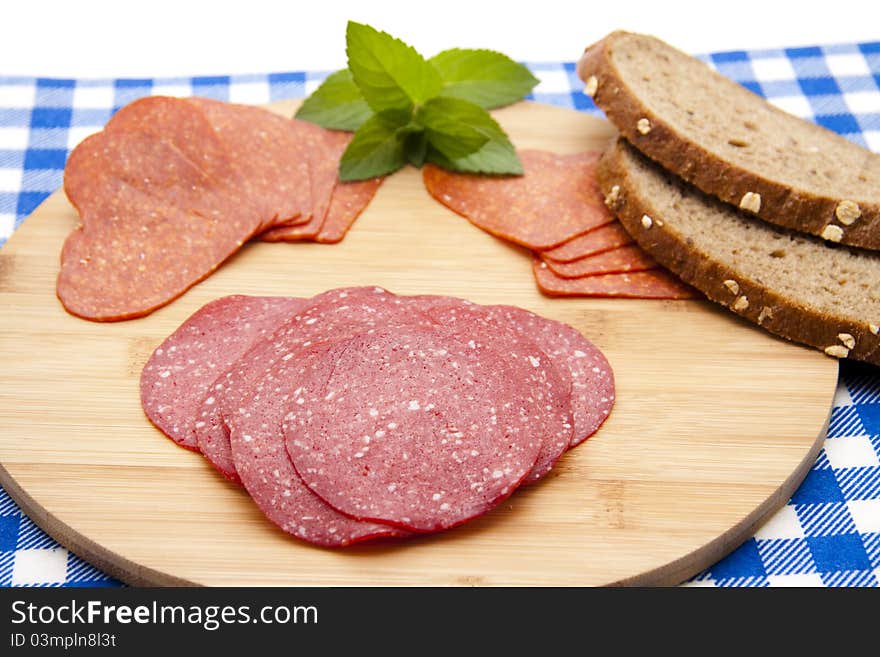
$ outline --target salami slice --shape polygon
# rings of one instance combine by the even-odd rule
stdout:
[[[343,239],[351,227],[370,202],[385,178],[374,178],[369,180],[343,183],[337,182],[332,194],[331,203],[324,223],[314,240],[319,243],[330,244],[337,243]],[[260,239],[271,242],[282,241],[293,241],[304,239],[298,232],[291,230],[286,227],[271,228],[260,235]]]
[[[312,200],[312,213],[309,221],[295,226],[274,228],[263,234],[263,239],[267,241],[291,241],[316,238],[321,231],[327,217],[338,178],[339,161],[352,136],[352,133],[326,130],[309,123],[299,122],[305,126],[306,142],[308,146],[310,185]]]
[[[164,201],[162,195],[140,190],[125,179],[126,174],[107,174],[94,180],[87,198],[75,197],[70,200],[81,212],[81,223],[68,237],[63,247],[56,291],[65,308],[73,314],[96,321],[114,321],[143,316],[168,303],[211,273],[255,232],[258,222],[253,214],[232,205],[223,190],[215,187],[181,158],[175,158],[166,145],[146,133],[128,133],[123,147],[119,140],[107,139],[101,152],[101,157],[118,162],[136,158],[142,165],[141,175],[153,181],[168,181],[169,188],[182,190],[189,175],[203,180],[203,195],[194,201],[197,209],[184,210],[179,203],[180,196],[168,195],[173,201]]]
[[[531,339],[530,334],[495,308],[458,302],[447,305],[438,305],[428,310],[429,317],[451,330],[456,337],[476,346],[487,347],[505,356],[518,384],[527,385],[542,411],[534,417],[536,431],[542,438],[542,445],[535,464],[523,483],[536,482],[549,472],[573,440],[572,397],[571,375],[567,366],[559,370],[555,361]]]
[[[310,394],[297,396],[285,421],[286,446],[297,471],[305,484],[333,507],[352,517],[392,524],[411,531],[425,532],[451,528],[489,510],[512,493],[534,466],[543,442],[532,419],[542,411],[528,386],[518,383],[505,357],[491,350],[470,346],[442,328],[413,328],[362,334],[334,347],[335,362],[330,376],[304,383]]]
[[[633,240],[617,220],[611,223],[589,231],[572,239],[552,249],[546,250],[540,253],[542,260],[563,263],[571,262],[592,255],[597,254],[631,244]]]
[[[245,173],[245,182],[249,197],[261,200],[262,227],[309,222],[315,208],[314,189],[311,183],[310,160],[312,142],[320,128],[311,124],[282,117],[258,107],[228,103],[205,98],[192,98],[185,101],[201,109],[219,137],[234,155],[235,166]]]
[[[306,300],[283,297],[255,297],[236,295],[219,298],[204,306],[191,316],[170,336],[157,347],[143,368],[140,380],[141,402],[147,417],[172,440],[189,449],[198,450],[194,424],[197,410],[220,374],[230,367],[254,342],[272,331],[282,319],[304,305]]]
[[[370,203],[385,178],[374,178],[365,181],[345,182],[337,182],[325,222],[315,240],[320,243],[331,244],[340,242],[357,219]]]
[[[374,330],[392,322],[412,322],[431,323],[428,318],[404,306],[402,299],[381,288],[363,287],[331,290],[309,300],[306,305],[280,325],[271,336],[257,342],[230,367],[214,384],[214,388],[201,403],[197,412],[196,440],[200,451],[219,471],[230,479],[238,480],[229,442],[228,419],[245,407],[253,384],[281,359],[295,359],[298,351],[323,343],[330,343],[345,339],[362,331]]]
[[[63,249],[56,292],[68,312],[97,321],[115,321],[142,316],[169,302],[209,274],[263,226],[268,217],[253,194],[248,193],[244,179],[197,106],[178,99],[158,98],[136,102],[120,111],[105,130],[84,140],[74,151],[65,169],[65,192],[80,214],[81,224],[69,237]]]
[[[199,215],[208,220],[231,213],[247,217],[239,220],[242,225],[255,226],[253,205],[237,193],[239,181],[222,162],[217,162],[217,171],[195,162],[172,140],[158,137],[151,131],[129,129],[103,131],[87,138],[74,149],[65,168],[64,188],[70,202],[79,211],[82,222],[98,221],[107,216],[113,221],[135,223],[151,212],[152,206],[169,207],[181,212]],[[121,184],[143,194],[142,204],[124,208],[127,214],[123,214],[118,204]],[[181,112],[181,120],[185,125],[193,112]]]
[[[557,321],[539,316],[524,309],[512,306],[499,305],[487,307],[487,311],[493,314],[500,321],[504,321],[526,336],[548,355],[557,369],[567,374],[571,384],[571,406],[574,426],[569,447],[577,446],[596,431],[608,417],[615,400],[615,388],[612,368],[602,352],[573,327]]]
[[[675,278],[665,270],[661,268],[640,272],[598,275],[572,279],[562,278],[553,273],[540,258],[534,258],[533,263],[533,271],[539,290],[549,296],[577,296],[664,299],[692,299],[700,296],[697,291]]]
[[[204,112],[192,104],[179,98],[164,96],[149,96],[134,101],[118,110],[104,128],[104,132],[145,132],[154,135],[156,139],[169,143],[195,167],[199,169],[214,182],[223,182],[240,188],[240,192],[245,196],[243,172],[235,166],[234,153],[227,143],[222,140]]]
[[[299,539],[327,547],[338,547],[381,536],[401,536],[407,533],[384,524],[362,522],[343,515],[329,506],[307,488],[295,471],[286,451],[282,431],[282,421],[288,405],[313,391],[306,386],[320,387],[331,374],[334,363],[326,358],[329,345],[301,350],[295,358],[278,363],[249,389],[250,402],[245,412],[234,414],[230,419],[230,442],[236,468],[242,483],[257,505],[272,522]]]
[[[656,261],[636,245],[630,245],[589,256],[567,263],[558,263],[548,259],[543,260],[552,272],[562,278],[578,278],[595,275],[645,271],[659,267]]]
[[[423,180],[430,194],[441,203],[466,218],[478,227],[498,237],[535,250],[553,248],[588,230],[611,223],[614,219],[605,206],[595,179],[595,171],[599,153],[589,152],[573,155],[560,155],[539,151],[521,151],[519,155],[524,169],[524,175],[517,177],[493,177],[454,173],[429,164],[423,168]]]

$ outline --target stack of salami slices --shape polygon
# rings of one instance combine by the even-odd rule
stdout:
[[[500,238],[527,248],[533,252],[533,271],[539,290],[550,296],[584,296],[683,299],[697,296],[696,292],[665,270],[636,244],[606,207],[604,196],[598,188],[596,173],[600,152],[585,152],[573,155],[561,155],[535,150],[525,150],[518,153],[525,173],[517,178],[454,173],[429,164],[423,168],[424,184],[433,197],[483,230]]]
[[[228,296],[210,303],[194,314],[156,349],[141,373],[142,406],[152,422],[179,445],[201,452],[225,477],[242,485],[269,520],[301,540],[333,548],[377,537],[396,537],[449,529],[489,511],[518,488],[545,477],[564,452],[592,435],[608,416],[614,401],[613,373],[603,354],[574,328],[511,306],[481,306],[456,298],[433,296],[402,297],[376,287],[333,289],[311,298]]]
[[[339,160],[352,134],[326,130],[316,125],[283,117],[264,109],[201,98],[184,99],[157,96],[140,99],[120,109],[103,130],[81,142],[71,154],[65,167],[64,190],[81,219],[63,246],[57,293],[68,312],[95,321],[114,321],[143,316],[168,303],[213,271],[254,236],[267,241],[312,240],[323,243],[339,242],[378,189],[381,179],[342,184],[337,177]]]

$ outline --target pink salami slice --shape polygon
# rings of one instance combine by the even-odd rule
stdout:
[[[518,307],[501,305],[487,307],[491,312],[507,320],[549,355],[558,369],[569,371],[572,384],[572,395],[571,399],[574,428],[570,447],[577,446],[596,431],[607,418],[615,401],[615,389],[612,369],[603,353],[577,330],[566,324],[540,316]]]
[[[331,373],[334,365],[327,357],[329,344],[298,351],[295,358],[280,361],[248,389],[249,402],[244,412],[233,414],[229,419],[230,443],[236,469],[242,483],[257,505],[272,522],[299,539],[325,547],[338,547],[381,536],[401,536],[407,533],[388,525],[358,521],[336,511],[309,490],[296,473],[285,448],[282,430],[282,420],[289,405],[312,392],[311,387],[320,388]]]
[[[536,462],[523,483],[536,482],[549,472],[571,443],[573,435],[573,424],[571,408],[571,376],[568,369],[557,370],[557,364],[522,331],[500,312],[486,307],[457,301],[448,305],[435,305],[427,311],[431,318],[453,331],[457,337],[469,343],[488,347],[506,357],[518,383],[527,385],[542,411],[535,416],[536,430],[542,437],[542,446]]]
[[[220,298],[204,306],[190,317],[170,336],[157,347],[142,370],[140,384],[142,406],[148,418],[169,437],[180,445],[193,450],[198,450],[195,432],[196,412],[218,375],[230,367],[255,341],[272,332],[281,319],[306,303],[303,299],[280,297],[256,297],[237,295]]]
[[[373,287],[332,289],[309,300],[305,306],[280,325],[272,335],[258,342],[240,358],[215,382],[214,389],[202,402],[197,412],[198,422],[203,423],[196,430],[197,443],[201,452],[224,475],[234,480],[238,480],[230,446],[227,418],[246,405],[248,393],[254,382],[268,372],[280,358],[294,358],[297,351],[319,344],[342,340],[362,331],[373,330],[390,322],[412,321],[431,322],[427,318],[404,307],[402,299],[381,288]]]
[[[436,326],[428,328],[415,327],[362,334],[333,347],[335,362],[329,377],[313,378],[302,385],[310,394],[295,397],[285,421],[286,446],[297,472],[308,487],[335,508],[352,517],[391,524],[413,531],[426,532],[450,528],[484,513],[509,496],[533,468],[543,443],[532,418],[542,412],[528,385],[518,382],[506,356],[460,340],[450,331]]]

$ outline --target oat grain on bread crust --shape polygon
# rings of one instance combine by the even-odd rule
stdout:
[[[880,365],[880,336],[874,330],[880,318],[880,253],[828,244],[816,238],[756,221],[746,214],[703,193],[658,166],[620,139],[607,150],[599,164],[598,174],[601,189],[606,192],[618,185],[619,191],[610,207],[636,242],[656,260],[712,300],[777,335],[818,348],[833,357],[848,357]],[[654,218],[649,229],[641,221],[645,214]]]
[[[766,221],[834,241],[870,249],[880,249],[880,157],[830,131],[779,110],[745,88],[713,71],[705,64],[653,37],[616,31],[586,50],[576,69],[583,80],[595,79],[593,99],[626,139],[644,154],[711,195],[755,213]]]

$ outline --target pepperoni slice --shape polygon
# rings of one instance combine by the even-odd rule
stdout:
[[[311,183],[311,143],[314,138],[316,126],[279,116],[262,108],[225,102],[204,98],[192,98],[185,101],[201,109],[219,137],[233,155],[235,166],[243,175],[248,196],[259,201],[261,206],[262,227],[308,222],[315,208],[314,189]]]
[[[548,268],[559,277],[566,278],[577,278],[601,274],[608,274],[628,272],[639,272],[657,268],[657,262],[636,245],[629,245],[566,263],[558,263],[551,260],[545,259]]]
[[[364,181],[348,182],[344,183],[338,182],[334,188],[328,213],[323,225],[314,240],[319,243],[330,244],[337,243],[343,239],[351,227],[370,202],[385,178],[374,178]],[[298,232],[286,227],[271,228],[260,235],[261,240],[270,242],[285,241],[293,241],[304,239]]]
[[[540,258],[534,258],[533,263],[533,272],[539,288],[547,296],[583,296],[658,299],[692,299],[700,296],[697,291],[675,278],[665,270],[661,268],[640,272],[596,275],[573,279],[559,278]]]
[[[307,222],[295,226],[275,228],[264,233],[262,238],[267,241],[291,241],[316,238],[321,231],[327,217],[338,178],[339,160],[352,137],[351,133],[325,130],[313,124],[298,121],[302,126],[308,151],[312,210],[311,216]]]
[[[491,234],[534,250],[553,248],[587,231],[612,222],[614,218],[607,209],[595,180],[595,168],[600,154],[595,152],[567,155],[528,150],[519,152],[525,174],[518,177],[495,177],[454,173],[429,164],[423,168],[423,180],[430,194],[441,203]]]
[[[100,173],[84,188],[74,179],[66,189],[81,215],[81,224],[70,234],[63,247],[56,292],[64,306],[70,313],[96,321],[114,321],[143,316],[166,304],[211,273],[259,229],[259,218],[227,191],[226,186],[213,181],[167,143],[146,132],[128,131],[122,135],[110,130],[87,139],[82,148],[91,150],[89,160],[101,160],[95,168]],[[201,192],[193,195],[194,186]]]
[[[571,239],[555,248],[543,251],[539,254],[546,261],[552,261],[562,263],[571,262],[592,255],[597,254],[631,244],[633,240],[618,221],[614,222],[587,232]]]

